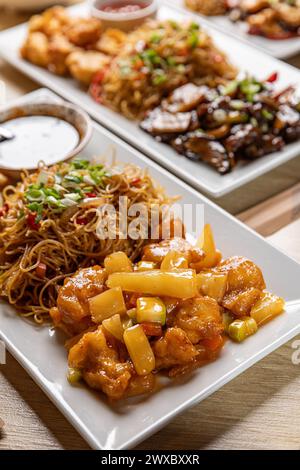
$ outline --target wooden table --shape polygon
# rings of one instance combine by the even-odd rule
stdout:
[[[293,351],[291,341],[241,375],[200,404],[176,418],[164,429],[141,444],[138,448],[151,450],[198,449],[300,449],[299,366],[293,365],[291,358]],[[86,449],[90,448],[15,360],[8,353],[7,364],[0,369],[0,418],[6,423],[0,434],[0,449]],[[300,226],[299,214],[300,200],[300,188],[283,192],[300,181],[300,157],[288,163],[221,199],[218,203],[233,214],[252,208],[241,215],[242,219],[263,234],[270,236],[271,241],[300,261],[300,246],[299,242]],[[7,87],[7,98],[11,99],[36,89],[39,86],[11,67],[0,62],[0,80],[5,80]],[[4,14],[0,11],[0,29],[11,26],[26,19],[25,15]],[[270,200],[257,208],[257,204],[275,195],[279,194],[275,200]],[[300,66],[300,56],[290,60],[293,65]]]

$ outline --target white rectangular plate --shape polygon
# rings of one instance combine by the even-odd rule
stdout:
[[[291,144],[281,151],[250,162],[241,163],[229,174],[221,176],[212,168],[202,162],[194,162],[180,155],[169,146],[159,143],[153,138],[138,128],[137,124],[109,109],[96,103],[78,83],[71,79],[56,76],[44,69],[35,66],[21,59],[19,55],[19,49],[26,35],[27,25],[21,25],[0,33],[0,54],[9,62],[28,75],[67,99],[81,106],[102,124],[166,168],[197,189],[203,191],[215,197],[219,197],[248,182],[300,154],[300,142]],[[259,78],[265,78],[275,71],[279,71],[280,79],[278,84],[280,88],[292,83],[297,85],[300,91],[300,72],[296,69],[262,53],[212,28],[208,28],[215,41],[221,49],[226,51],[231,61],[241,69],[254,74]],[[186,19],[187,14],[168,7],[161,7],[159,11],[159,17],[163,19]],[[76,14],[86,14],[89,12],[85,4],[70,9]]]
[[[14,308],[3,302],[0,305],[0,335],[11,352],[48,396],[94,449],[128,449],[157,431],[176,415],[194,404],[198,403],[229,381],[300,332],[300,302],[298,281],[300,277],[300,265],[275,248],[262,238],[194,190],[109,132],[95,123],[92,140],[82,155],[87,158],[107,154],[114,145],[119,162],[130,162],[144,168],[148,168],[152,176],[163,186],[170,195],[182,195],[181,204],[204,204],[205,214],[205,221],[211,223],[215,233],[217,245],[226,257],[233,255],[243,255],[250,258],[262,268],[269,289],[287,300],[286,313],[260,329],[258,333],[240,345],[227,342],[220,358],[216,361],[198,370],[184,383],[171,382],[172,386],[166,388],[149,397],[128,401],[124,404],[110,407],[101,395],[92,392],[83,385],[75,388],[69,385],[66,378],[67,364],[67,355],[63,345],[63,339],[60,334],[47,327],[37,327],[18,316]],[[41,90],[27,96],[24,100],[43,99],[55,99],[50,91]],[[186,229],[192,234],[193,221],[191,219]]]
[[[300,52],[300,38],[292,38],[285,40],[271,40],[263,37],[247,34],[247,25],[244,23],[233,23],[226,15],[216,16],[205,16],[195,13],[195,14],[200,16],[204,21],[218,28],[224,32],[233,36],[237,39],[242,41],[249,45],[254,46],[271,55],[279,59],[284,59],[294,55]],[[194,12],[186,7],[184,0],[164,0],[165,3],[178,8],[183,9],[187,12],[192,13]]]

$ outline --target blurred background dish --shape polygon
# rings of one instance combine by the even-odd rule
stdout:
[[[27,1],[21,0],[0,0],[0,7],[6,7],[12,9],[23,11],[39,11],[43,9],[54,5],[58,3],[57,1],[55,0],[25,0]],[[59,3],[64,5],[69,6],[80,2],[83,0],[61,0]]]

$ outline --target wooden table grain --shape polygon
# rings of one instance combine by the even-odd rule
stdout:
[[[203,402],[174,419],[168,426],[141,444],[137,448],[150,450],[197,449],[300,449],[300,409],[299,405],[300,365],[293,365],[292,358],[295,338],[232,381]],[[7,364],[0,367],[0,449],[89,449],[89,447],[11,355],[7,353]],[[286,164],[216,202],[233,214],[244,211],[289,188],[300,181],[300,157]],[[38,85],[8,65],[0,61],[0,80],[4,80],[7,86],[7,99],[12,99],[38,88]],[[270,241],[300,261],[300,247],[299,243],[300,221],[295,214],[296,220],[274,233],[269,233]],[[17,15],[0,12],[0,30],[26,20],[26,15]],[[262,227],[251,213],[243,213],[243,220],[258,228]],[[300,66],[300,56],[289,60],[293,65]]]

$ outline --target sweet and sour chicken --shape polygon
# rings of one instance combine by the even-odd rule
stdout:
[[[221,352],[227,336],[239,343],[256,332],[259,326],[282,312],[284,308],[284,300],[265,291],[265,282],[260,268],[248,259],[236,256],[222,261],[221,254],[216,248],[211,228],[208,224],[194,246],[181,237],[147,245],[139,262],[133,265],[124,252],[116,252],[105,258],[104,267],[94,266],[78,271],[73,277],[66,279],[59,293],[57,307],[50,311],[55,326],[64,330],[70,337],[66,344],[69,354],[69,382],[74,383],[82,379],[92,388],[102,392],[113,400],[155,391],[160,372],[171,377],[186,374],[217,358]]]

